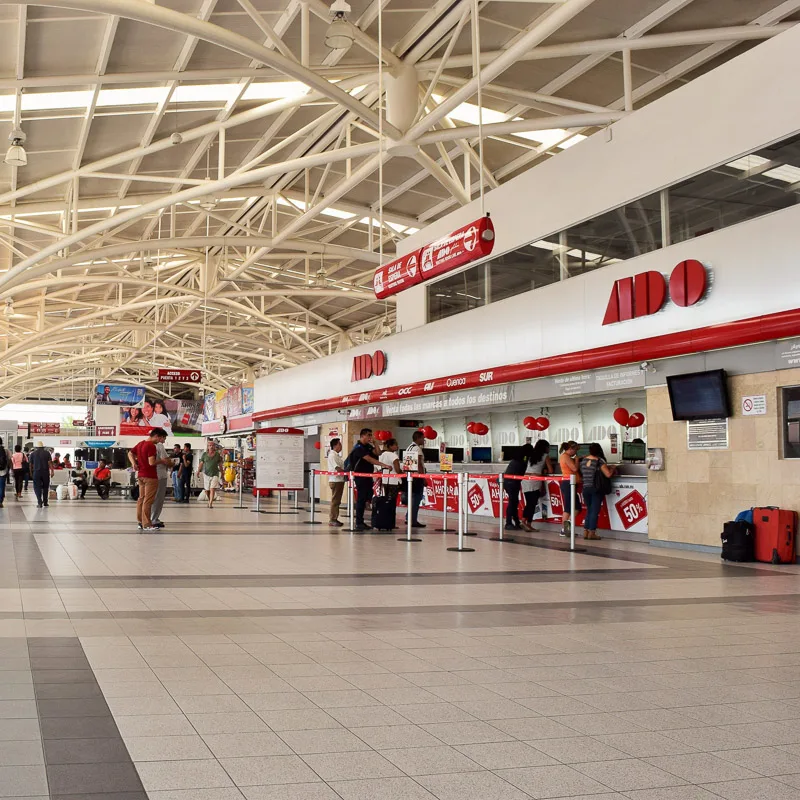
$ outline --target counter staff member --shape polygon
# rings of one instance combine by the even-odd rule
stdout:
[[[329,526],[334,527],[342,527],[343,523],[338,519],[345,484],[344,469],[344,461],[341,453],[343,448],[341,438],[333,438],[330,442],[330,447],[327,458],[327,471],[337,474],[329,476],[329,486],[331,493],[331,501],[329,519]]]
[[[404,452],[404,469],[408,469],[408,464],[416,457],[416,464],[413,468],[413,472],[420,474],[426,474],[423,449],[424,439],[424,432],[417,430],[412,434],[412,444]],[[419,522],[418,517],[419,509],[423,499],[426,483],[424,478],[413,478],[410,487],[410,508],[412,528],[426,528],[427,526]]]
[[[350,471],[361,473],[373,473],[376,466],[380,469],[386,467],[379,460],[373,446],[373,429],[365,428],[360,431],[360,438],[349,455],[345,466]],[[354,482],[357,494],[355,509],[355,530],[360,532],[373,529],[364,520],[366,505],[374,495],[373,481],[372,477],[355,477]]]
[[[570,440],[560,446],[559,464],[562,475],[567,479],[572,475],[576,475],[576,515],[582,510],[581,497],[581,489],[582,479],[579,467],[580,461],[577,454],[579,446],[577,442]],[[561,537],[566,537],[570,535],[571,516],[572,515],[570,485],[568,481],[561,481],[560,486],[563,507]]]

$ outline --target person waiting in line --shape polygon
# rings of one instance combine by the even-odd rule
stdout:
[[[333,438],[330,442],[330,446],[327,458],[327,471],[336,474],[328,476],[328,481],[331,497],[329,520],[329,527],[342,527],[343,523],[338,518],[345,484],[344,467],[342,452],[343,446],[340,438]]]
[[[142,440],[133,448],[128,453],[129,460],[137,476],[139,494],[137,502],[137,526],[140,531],[153,532],[159,530],[152,525],[151,513],[152,507],[158,488],[158,478],[156,466],[157,456],[156,442],[165,440],[167,432],[160,428],[153,428],[147,438]]]
[[[187,504],[191,501],[192,491],[191,487],[193,471],[193,455],[191,445],[185,442],[182,453],[182,465],[179,476],[181,484],[181,502]]]
[[[576,486],[576,508],[574,512],[576,516],[582,510],[581,497],[581,486],[582,480],[579,465],[578,450],[579,444],[571,439],[560,446],[559,464],[562,476],[568,478],[575,474]],[[563,511],[560,537],[566,537],[570,535],[571,525],[571,516],[573,512],[571,508],[571,499],[570,482],[561,480],[560,485]]]
[[[379,460],[373,446],[373,433],[371,428],[365,428],[361,430],[359,439],[347,459],[350,470],[357,473],[373,474],[375,466],[382,470],[385,466]],[[365,523],[364,517],[367,504],[374,496],[373,477],[364,476],[353,478],[357,495],[355,507],[355,531],[362,532],[373,528]]]
[[[48,507],[50,481],[54,474],[54,469],[52,457],[50,451],[46,449],[42,441],[38,441],[29,456],[29,461],[35,495],[37,496],[37,508]]]
[[[207,496],[208,508],[212,510],[216,497],[216,493],[220,485],[220,471],[222,463],[222,455],[217,449],[217,444],[212,440],[208,440],[206,451],[200,456],[197,473],[198,477],[202,475],[203,483]]]
[[[76,461],[74,468],[71,469],[70,474],[71,481],[78,489],[80,493],[78,498],[84,499],[89,485],[88,474],[81,461]]]
[[[28,461],[26,454],[22,450],[22,446],[18,443],[15,447],[15,451],[12,456],[12,466],[15,488],[15,495],[17,500],[21,499],[26,473],[26,468]]]
[[[522,484],[521,479],[512,477],[504,477],[503,486],[508,499],[507,503],[505,528],[509,530],[518,530],[522,529],[519,513],[519,501]],[[515,455],[509,462],[505,471],[505,476],[520,476],[525,474],[529,462],[529,458],[533,453],[533,447],[527,443],[518,449]]]
[[[521,524],[524,529],[529,532],[537,531],[532,525],[540,497],[544,491],[544,480],[531,480],[522,482],[522,489],[525,501]],[[528,468],[526,473],[540,478],[548,474],[552,474],[552,464],[549,457],[549,442],[543,439],[537,441],[533,446],[528,458]]]
[[[171,461],[170,469],[173,491],[173,500],[177,503],[181,502],[182,496],[182,484],[180,478],[180,473],[182,465],[182,452],[180,444],[175,444],[170,455]]]
[[[388,469],[382,479],[382,488],[384,494],[394,506],[397,502],[397,497],[400,491],[403,481],[402,477],[403,473],[398,454],[399,446],[396,439],[392,438],[386,441],[384,445],[384,451],[380,454],[379,459]]]
[[[156,466],[158,482],[157,490],[151,510],[151,525],[156,528],[160,529],[165,527],[164,523],[160,520],[160,515],[162,511],[166,496],[168,480],[168,469],[172,464],[172,460],[166,450],[164,443],[166,436],[160,438],[155,442],[157,453]]]
[[[581,460],[580,469],[583,485],[583,496],[587,511],[584,523],[584,539],[593,540],[602,539],[597,534],[597,528],[598,520],[603,501],[604,495],[595,485],[596,474],[598,469],[609,479],[615,475],[616,471],[614,467],[607,464],[604,452],[599,443],[592,443],[589,447],[589,454]]]
[[[423,447],[424,443],[424,432],[417,430],[412,435],[412,444],[404,452],[404,469],[408,469],[410,464],[414,464],[410,471],[419,474],[425,474],[426,470],[425,465]],[[418,516],[424,495],[426,482],[424,478],[416,477],[411,479],[410,496],[411,528],[426,528],[427,526],[420,522]],[[410,494],[407,488],[406,495]]]
[[[110,493],[111,479],[111,471],[108,467],[105,459],[100,459],[97,467],[93,473],[93,479],[94,485],[99,497],[104,500],[108,499]]]

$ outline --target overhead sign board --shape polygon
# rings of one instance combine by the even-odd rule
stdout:
[[[404,256],[379,267],[375,272],[373,278],[373,286],[376,298],[382,299],[400,292],[420,282],[422,278],[419,268],[419,251],[417,250]]]
[[[202,379],[202,372],[198,370],[182,369],[158,369],[158,381],[165,382],[200,383]]]

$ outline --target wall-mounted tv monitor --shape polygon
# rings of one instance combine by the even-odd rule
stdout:
[[[439,463],[439,448],[423,448],[423,452],[424,462],[429,463]]]
[[[667,381],[673,419],[677,421],[687,421],[726,418],[730,417],[730,404],[727,386],[727,377],[724,369],[668,376]]]
[[[623,442],[622,449],[622,457],[623,461],[646,461],[646,444],[635,442]]]
[[[477,446],[471,448],[471,461],[477,463],[491,463],[492,459],[492,447],[483,447]]]
[[[453,463],[463,463],[465,453],[464,448],[453,448],[447,447],[445,452],[453,456]]]
[[[560,455],[559,450],[561,445],[555,444],[551,444],[549,450],[549,456],[552,461],[558,461]]]

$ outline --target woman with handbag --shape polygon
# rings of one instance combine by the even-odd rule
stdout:
[[[584,526],[584,539],[591,540],[598,540],[602,538],[596,534],[599,515],[604,497],[610,490],[610,479],[614,476],[616,468],[608,465],[601,445],[593,442],[589,447],[589,454],[582,459],[580,466],[580,471],[583,483],[583,495],[587,510]]]

